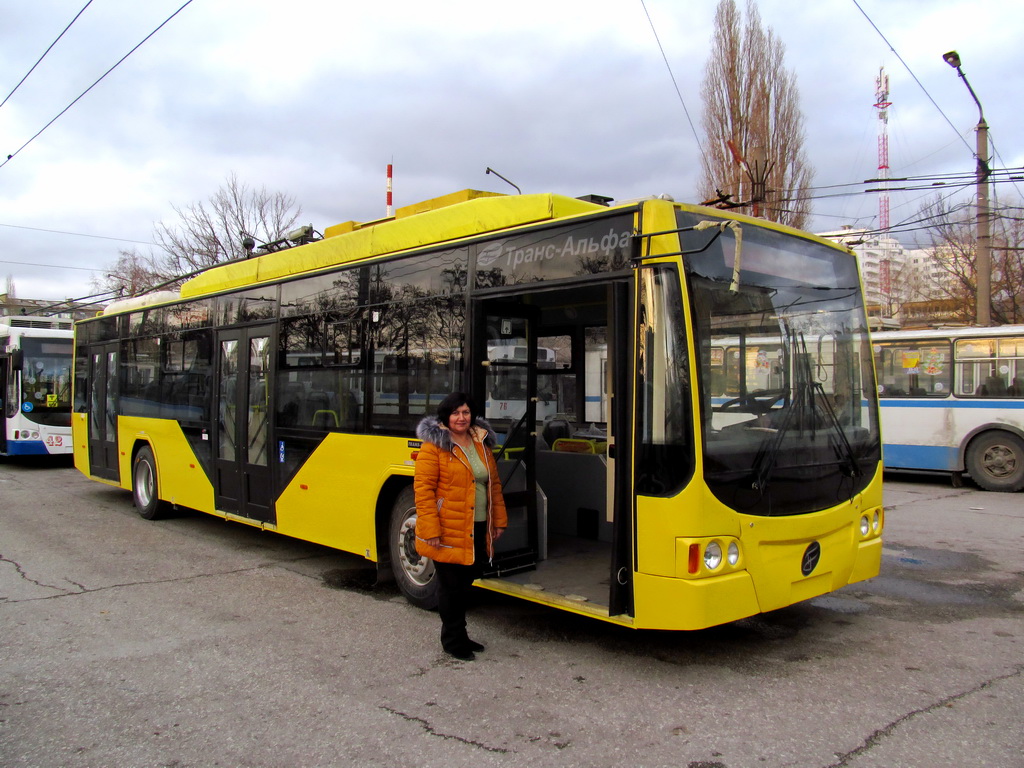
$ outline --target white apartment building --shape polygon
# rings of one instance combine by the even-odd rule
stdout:
[[[833,240],[851,248],[858,256],[868,305],[876,304],[883,308],[883,314],[897,314],[902,303],[941,298],[948,294],[942,289],[948,275],[929,250],[921,249],[906,249],[897,239],[861,229],[846,226],[839,230],[819,233],[820,237]],[[891,312],[885,312],[885,308],[891,308]]]

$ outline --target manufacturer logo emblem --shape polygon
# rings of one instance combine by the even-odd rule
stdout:
[[[816,567],[820,559],[821,553],[821,546],[816,540],[809,545],[803,554],[801,562],[801,571],[804,576],[808,576]]]

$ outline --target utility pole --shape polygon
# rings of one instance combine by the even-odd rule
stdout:
[[[988,178],[990,174],[990,168],[988,160],[988,126],[985,120],[981,104],[961,68],[961,59],[955,50],[942,55],[947,64],[955,69],[969,91],[979,110],[979,121],[976,128],[977,135],[976,152],[977,163],[976,178],[977,187],[976,222],[976,324],[983,327],[991,325],[991,246]]]
[[[988,126],[982,114],[977,127],[977,203],[976,222],[977,240],[976,249],[977,267],[977,309],[976,314],[977,324],[983,327],[991,325],[991,247],[990,224],[989,189],[988,178],[990,171],[988,163]]]

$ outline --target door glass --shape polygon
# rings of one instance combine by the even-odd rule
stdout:
[[[609,401],[608,380],[608,354],[607,327],[601,326],[585,328],[585,349],[584,353],[585,381],[585,390],[584,394],[585,408],[584,421],[593,424],[602,424],[607,421]]]
[[[222,340],[220,352],[220,377],[219,409],[218,413],[219,455],[221,459],[232,460],[237,459],[236,414],[237,408],[238,340]]]
[[[487,324],[487,352],[488,360],[497,360],[527,363],[527,322],[525,318],[515,317],[489,317]]]
[[[105,438],[109,441],[114,441],[116,434],[116,416],[115,403],[117,376],[117,356],[116,352],[107,352],[105,423]]]
[[[574,418],[577,397],[576,374],[572,367],[572,337],[566,334],[539,337],[537,345],[538,390],[537,421],[545,421],[561,414],[567,418]]]
[[[103,373],[103,356],[96,352],[92,357],[92,363],[94,374],[97,379],[91,391],[91,402],[89,418],[89,432],[90,440],[99,440],[101,436],[102,426],[101,420],[103,411],[101,398],[104,388],[101,384]]]
[[[521,317],[488,316],[487,321],[487,358],[492,364],[487,368],[485,416],[495,428],[507,428],[511,423],[520,419],[526,413],[528,380],[528,349],[527,320]]]
[[[268,406],[267,372],[268,366],[268,337],[255,337],[250,340],[248,390],[249,394],[247,423],[248,429],[248,463],[266,466],[268,462],[267,442]]]

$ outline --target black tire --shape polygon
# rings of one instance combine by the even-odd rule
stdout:
[[[975,482],[982,488],[989,491],[1004,492],[1016,492],[1024,488],[1024,441],[1012,433],[999,430],[993,430],[982,434],[973,439],[968,447],[966,457],[967,470]]]
[[[412,487],[407,487],[399,495],[392,509],[389,528],[388,545],[392,569],[399,589],[409,602],[418,607],[430,610],[436,609],[438,602],[436,577],[432,561],[419,555],[415,547],[415,533],[416,513],[414,493]]]
[[[166,504],[159,499],[159,487],[155,460],[151,447],[143,446],[138,451],[133,459],[132,470],[132,490],[134,502],[140,516],[145,519],[152,520],[160,519],[166,512]]]

